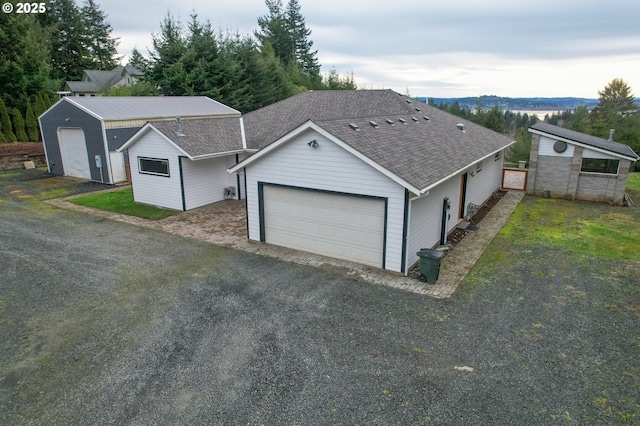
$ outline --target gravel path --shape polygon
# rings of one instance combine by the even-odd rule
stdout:
[[[638,336],[640,269],[638,262],[612,262],[576,256],[569,252],[496,238],[452,299],[438,300],[367,283],[326,269],[297,265],[61,209],[41,202],[49,188],[0,173],[0,397],[0,425],[126,424],[135,425],[274,424],[637,424],[640,420],[640,340]]]

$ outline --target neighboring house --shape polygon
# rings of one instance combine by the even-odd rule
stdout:
[[[637,161],[639,157],[629,146],[609,140],[603,139],[542,122],[538,122],[528,129],[532,134],[527,193],[559,198],[606,202],[617,204],[623,204],[628,173],[632,162]]]
[[[69,176],[111,184],[127,180],[127,160],[124,154],[117,151],[129,138],[137,132],[149,121],[175,121],[176,118],[239,117],[239,112],[207,97],[64,97],[41,115],[39,121],[49,172],[53,174]]]
[[[149,122],[120,148],[118,152],[127,151],[131,165],[131,179],[135,202],[178,210],[188,210],[228,198],[243,198],[244,183],[240,175],[227,174],[227,169],[246,157],[247,149],[243,128],[242,119],[238,114],[232,117]]]
[[[81,81],[66,81],[64,91],[58,93],[62,96],[98,96],[107,89],[133,85],[143,73],[132,65],[119,66],[110,71],[92,70],[84,70]]]
[[[466,216],[469,203],[481,204],[500,188],[504,150],[514,142],[500,134],[389,90],[306,92],[245,115],[244,120],[248,147],[263,148],[229,170],[245,178],[249,239],[347,260],[407,274],[411,265],[418,261],[417,250],[444,242],[448,233]]]

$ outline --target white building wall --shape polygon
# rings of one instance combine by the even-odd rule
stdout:
[[[496,161],[494,155],[482,161],[482,170],[478,173],[475,166],[468,170],[474,171],[474,176],[468,175],[466,198],[466,206],[470,203],[479,205],[485,202],[496,190],[500,188],[502,179],[503,161],[504,153],[500,152],[500,158]]]
[[[436,187],[430,190],[428,195],[420,197],[416,197],[410,200],[410,210],[407,250],[407,267],[418,261],[418,257],[415,253],[422,248],[430,248],[440,243],[443,202],[445,197],[449,198],[451,205],[449,212],[450,216],[447,225],[447,232],[453,229],[458,224],[458,210],[460,202],[460,195],[461,173],[447,180]]]
[[[227,187],[235,187],[238,195],[237,178],[226,170],[236,164],[235,155],[226,156],[193,161],[187,158],[182,158],[182,165],[186,210],[196,208],[208,204],[223,200],[224,198],[224,189]]]
[[[565,152],[559,153],[554,150],[553,147],[557,140],[546,136],[540,135],[540,141],[538,151],[538,155],[541,156],[571,157],[574,155],[574,150],[575,146],[571,144],[567,143],[567,148]]]
[[[141,136],[129,149],[129,156],[133,193],[135,202],[178,210],[183,210],[180,176],[179,156],[180,152],[155,131],[150,131]],[[139,172],[139,157],[169,159],[170,177],[145,174]]]
[[[390,270],[401,271],[404,206],[404,188],[329,140],[314,131],[310,130],[302,133],[251,165],[246,169],[247,187],[247,203],[249,234],[251,240],[260,240],[260,231],[258,197],[258,182],[273,183],[304,188],[320,189],[345,193],[367,195],[388,198],[385,268]],[[312,139],[316,139],[319,147],[313,148],[306,144]]]

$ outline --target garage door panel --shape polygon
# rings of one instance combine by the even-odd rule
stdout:
[[[265,185],[263,190],[265,239],[268,243],[380,267],[382,266],[384,234],[385,200],[307,190]]]
[[[81,128],[63,128],[58,130],[58,139],[64,173],[67,176],[89,179],[91,178],[89,167],[89,162],[84,132]]]

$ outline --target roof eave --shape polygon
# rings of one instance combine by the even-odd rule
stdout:
[[[634,162],[639,160],[638,156],[633,157],[603,148],[598,147],[571,139],[556,135],[552,133],[539,130],[530,127],[528,130],[531,133],[537,134],[541,136],[546,136],[551,137],[557,140],[569,143],[596,151],[602,153],[619,157],[619,158],[628,160]]]

